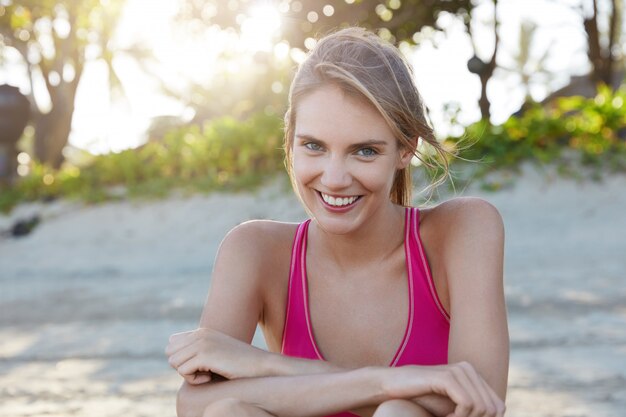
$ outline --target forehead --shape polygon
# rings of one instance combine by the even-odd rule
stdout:
[[[347,94],[338,87],[330,85],[317,89],[303,97],[296,106],[295,135],[309,135],[325,141],[339,140],[344,141],[361,141],[371,139],[395,142],[393,133],[382,116],[372,104]]]

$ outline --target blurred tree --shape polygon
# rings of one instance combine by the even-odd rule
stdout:
[[[622,56],[623,52],[620,47],[620,41],[624,15],[624,0],[612,0],[605,2],[608,7],[605,11],[605,16],[608,22],[607,31],[601,32],[599,24],[600,14],[598,10],[598,4],[597,0],[591,0],[591,11],[585,12],[583,3],[579,6],[588,43],[587,54],[592,66],[592,78],[596,83],[602,82],[610,86],[615,85],[615,80],[613,80],[616,65]]]
[[[553,103],[555,99],[560,97],[581,96],[591,98],[599,94],[599,85],[607,85],[615,91],[626,81],[624,78],[626,58],[623,47],[624,30],[626,29],[626,19],[624,19],[624,1],[606,0],[599,2],[595,0],[579,0],[576,5],[565,4],[561,1],[554,0],[552,1],[572,10],[580,16],[581,29],[585,32],[587,43],[586,53],[591,65],[591,70],[588,74],[571,76],[568,84],[548,95],[541,103]]]
[[[494,43],[494,48],[489,58],[485,60],[481,60],[477,55],[477,46],[473,30],[472,18],[465,20],[466,27],[469,35],[474,52],[473,56],[468,62],[468,67],[469,71],[477,75],[481,84],[481,95],[479,101],[479,106],[482,120],[489,120],[490,116],[490,102],[487,95],[487,85],[493,74],[497,66],[496,59],[500,41],[499,32],[498,7],[498,0],[489,0],[493,5],[493,21],[491,24],[493,29]]]
[[[523,21],[520,26],[519,44],[513,58],[512,65],[506,65],[499,63],[498,67],[504,70],[517,75],[519,78],[519,82],[525,93],[524,103],[530,104],[534,101],[531,95],[531,89],[533,85],[548,85],[553,77],[552,73],[546,64],[553,49],[552,43],[542,50],[537,48],[535,37],[537,33],[537,27],[536,23],[528,21]]]
[[[418,37],[414,36],[424,28],[437,28],[437,20],[441,13],[445,12],[460,16],[468,20],[475,1],[466,0],[348,0],[323,2],[318,0],[275,0],[268,3],[274,4],[283,15],[283,35],[292,47],[304,48],[308,46],[307,39],[326,33],[339,27],[357,25],[372,29],[385,28],[381,35],[394,42],[406,41],[414,44]],[[243,16],[248,8],[256,2],[253,0],[182,0],[181,16],[188,20],[195,21],[201,25],[216,24],[223,28],[233,28],[239,31]]]
[[[281,117],[285,110],[290,79],[292,74],[291,62],[276,60],[271,52],[258,51],[245,63],[240,62],[239,57],[234,57],[224,54],[213,64],[220,69],[209,80],[188,80],[183,90],[177,88],[158,76],[155,70],[159,64],[155,59],[149,58],[138,61],[143,71],[151,76],[158,82],[163,93],[183,103],[195,111],[192,122],[197,123],[225,116],[230,116],[243,121],[260,112]],[[169,120],[165,117],[155,119],[148,136],[154,139],[163,136],[170,126],[185,124],[184,119]]]
[[[35,158],[56,168],[60,167],[64,159],[63,149],[67,143],[70,132],[76,92],[87,60],[103,59],[109,67],[109,75],[113,85],[120,83],[112,69],[112,54],[109,41],[122,7],[124,0],[21,0],[17,2],[6,0],[0,3],[0,55],[4,54],[6,48],[13,48],[19,52],[22,57],[31,87],[30,100],[35,106],[34,126],[35,130]],[[40,83],[44,83],[49,99],[49,105],[36,101],[34,93]]]
[[[414,45],[426,40],[434,41],[434,35],[442,30],[437,24],[439,17],[446,13],[456,16],[464,22],[474,48],[474,55],[468,63],[469,70],[479,77],[481,84],[481,97],[479,101],[482,117],[488,119],[490,115],[490,104],[487,94],[487,85],[496,67],[496,57],[499,40],[498,33],[497,0],[446,0],[349,0],[321,2],[317,0],[277,0],[268,3],[275,5],[282,15],[282,38],[286,40],[292,48],[304,50],[312,48],[317,35],[326,33],[336,28],[352,25],[356,25],[375,30],[381,37],[395,44],[405,43]],[[181,0],[180,18],[196,28],[208,27],[215,24],[221,27],[240,31],[247,9],[255,4],[254,0]],[[493,29],[495,44],[492,54],[483,61],[477,56],[471,16],[473,8],[482,2],[493,3]]]

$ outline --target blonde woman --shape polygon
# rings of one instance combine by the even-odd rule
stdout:
[[[185,380],[178,394],[177,408],[179,417],[212,416],[503,416],[507,384],[509,344],[503,286],[504,227],[498,211],[486,201],[474,198],[455,198],[431,208],[410,207],[410,160],[415,156],[424,159],[417,151],[419,139],[440,154],[444,153],[425,117],[423,105],[409,67],[396,48],[364,29],[348,28],[322,38],[300,66],[291,86],[289,108],[285,117],[285,148],[287,164],[295,191],[311,218],[300,224],[252,220],[233,229],[223,240],[213,269],[212,286],[197,330],[173,335],[166,350],[170,363]],[[257,323],[262,327],[269,352],[250,346]]]

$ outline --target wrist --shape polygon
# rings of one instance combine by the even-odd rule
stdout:
[[[381,375],[381,382],[384,395],[391,399],[408,399],[423,395],[430,393],[430,388],[428,383],[426,383],[423,367],[415,365],[408,365],[404,366],[386,368],[387,372]]]
[[[383,396],[385,396],[387,400],[397,399],[400,398],[395,391],[394,387],[394,383],[398,378],[397,374],[396,376],[397,367],[391,367],[384,370],[388,372],[380,372],[379,377],[380,388]]]
[[[348,371],[358,376],[366,382],[367,386],[366,392],[371,392],[372,404],[377,405],[385,401],[392,399],[387,389],[387,381],[391,378],[393,378],[392,374],[393,368],[377,366],[370,366]]]
[[[285,363],[281,354],[266,351],[262,358],[260,362],[260,374],[255,376],[261,377],[278,376],[283,376],[288,375]]]
[[[349,370],[325,361],[286,356],[279,353],[267,352],[268,354],[264,356],[264,363],[261,367],[267,372],[263,376],[286,376],[309,375],[349,371]]]

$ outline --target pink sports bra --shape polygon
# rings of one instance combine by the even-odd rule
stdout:
[[[433,281],[419,234],[419,208],[405,208],[405,236],[404,243],[409,293],[409,308],[407,324],[403,340],[400,344],[392,361],[389,366],[399,366],[411,364],[420,365],[447,364],[449,327],[449,317],[437,295]],[[298,225],[292,249],[286,317],[284,328],[281,353],[288,356],[310,359],[324,360],[317,346],[311,325],[308,304],[308,291],[306,265],[307,232],[311,219]],[[352,413],[344,412],[327,417],[341,417],[356,416]]]

